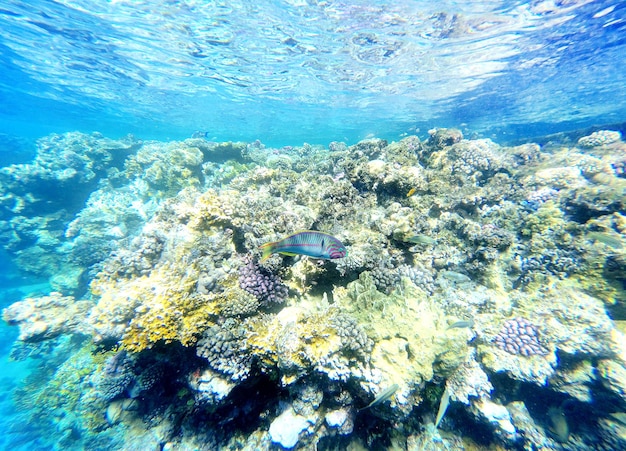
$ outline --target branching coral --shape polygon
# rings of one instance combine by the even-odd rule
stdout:
[[[212,326],[205,331],[203,337],[197,342],[197,352],[199,356],[206,358],[212,368],[216,370],[229,375],[234,380],[241,380],[246,378],[250,371],[254,356],[248,351],[245,340],[246,332],[234,319],[228,319],[224,324]]]
[[[278,277],[259,265],[251,259],[249,259],[240,269],[239,283],[242,289],[256,297],[262,306],[268,307],[277,304],[281,304],[286,301],[288,294],[288,288],[282,283]]]

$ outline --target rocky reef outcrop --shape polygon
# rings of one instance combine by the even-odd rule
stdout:
[[[48,278],[55,291],[46,296],[26,298],[4,310],[4,320],[21,328],[14,356],[48,356],[17,396],[41,431],[57,430],[65,446],[122,449],[334,449],[340,447],[423,449],[434,442],[458,449],[492,445],[513,449],[618,449],[624,446],[622,418],[626,408],[626,299],[625,180],[620,171],[626,146],[613,132],[598,133],[579,141],[577,147],[501,146],[488,139],[466,140],[458,130],[437,129],[423,142],[413,135],[394,143],[374,138],[350,145],[267,148],[260,143],[214,143],[198,138],[177,142],[110,141],[98,135],[70,134],[43,138],[33,164],[0,169],[0,238],[23,269]],[[333,261],[275,254],[262,262],[259,246],[307,228],[332,234],[346,244],[347,257]],[[43,410],[68,412],[62,420],[50,421],[39,416]],[[72,203],[53,194],[69,188],[77,195]]]

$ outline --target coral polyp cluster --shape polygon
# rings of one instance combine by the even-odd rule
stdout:
[[[263,306],[270,306],[274,304],[281,304],[285,302],[288,296],[288,288],[280,280],[277,276],[260,266],[251,259],[248,259],[247,263],[240,268],[239,283],[242,289],[256,297]]]
[[[538,338],[537,328],[527,320],[523,318],[515,318],[506,321],[503,325],[501,331],[496,336],[494,340],[495,344],[500,348],[512,354],[520,354],[524,356],[528,356],[538,354],[547,354],[548,351],[542,346]]]
[[[626,296],[626,227],[623,167],[626,146],[616,132],[602,132],[575,140],[577,146],[499,145],[488,139],[465,139],[458,129],[436,129],[425,142],[412,135],[394,143],[375,138],[348,145],[267,148],[260,143],[213,143],[200,137],[173,143],[108,140],[99,135],[66,134],[42,139],[33,164],[0,169],[0,241],[23,270],[48,279],[54,291],[22,300],[4,310],[3,319],[21,329],[12,356],[38,358],[41,365],[17,396],[40,431],[60,431],[65,447],[97,449],[335,449],[411,449],[435,442],[448,449],[471,449],[475,442],[510,449],[583,449],[599,444],[606,449],[625,448],[623,424],[615,417],[626,403],[626,353],[624,331]],[[317,230],[340,240],[348,251],[345,258],[326,260],[274,254],[263,260],[261,247],[303,230]],[[75,190],[71,203],[47,199],[50,187]],[[68,411],[63,419],[48,422],[42,412]],[[616,411],[602,411],[593,403],[604,398]],[[548,432],[565,421],[568,434]]]

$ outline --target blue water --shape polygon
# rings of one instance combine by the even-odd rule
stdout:
[[[469,137],[487,137],[502,143],[626,121],[626,3],[622,1],[557,0],[535,1],[364,1],[264,0],[255,1],[79,0],[3,0],[0,9],[0,166],[29,161],[34,155],[34,140],[52,133],[97,131],[114,139],[133,134],[139,139],[181,140],[200,130],[212,141],[260,141],[269,146],[320,144],[341,141],[352,144],[371,135],[396,141],[409,133],[424,137],[432,127],[458,127]],[[20,417],[9,395],[27,373],[27,363],[7,361],[17,330],[0,323],[0,367],[3,389],[0,399],[0,448],[33,449],[37,441],[27,442],[28,428],[16,427]],[[0,308],[45,288],[45,282],[17,272],[9,255],[0,250]]]
[[[384,2],[230,1],[203,2],[193,1],[32,1],[6,1],[0,9],[2,76],[0,83],[0,132],[26,137],[37,137],[52,132],[97,130],[114,138],[131,132],[144,139],[181,139],[201,129],[217,140],[261,140],[271,146],[302,142],[327,143],[334,140],[355,141],[370,134],[390,138],[434,127],[456,126],[498,138],[524,136],[528,127],[538,134],[622,121],[626,112],[624,57],[626,3],[611,1],[502,1]]]

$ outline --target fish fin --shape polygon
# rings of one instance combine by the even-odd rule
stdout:
[[[276,242],[270,242],[263,244],[258,248],[262,250],[262,254],[261,261],[264,261],[268,259],[274,252]]]
[[[294,256],[299,255],[299,254],[288,252],[278,252],[282,255],[290,256]]]

